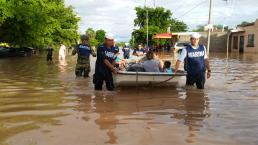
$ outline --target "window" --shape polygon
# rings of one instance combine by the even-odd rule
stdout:
[[[248,42],[247,47],[254,47],[254,34],[249,34],[248,37]]]
[[[233,49],[238,49],[238,36],[234,36],[233,39]]]

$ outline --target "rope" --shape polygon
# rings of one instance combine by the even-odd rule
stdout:
[[[166,80],[156,83],[154,83],[150,82],[150,85],[155,86],[160,85],[167,82],[171,80],[175,77],[175,76],[176,75],[172,76]]]

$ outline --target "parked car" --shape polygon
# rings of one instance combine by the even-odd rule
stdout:
[[[18,49],[25,54],[23,55],[25,56],[31,56],[35,54],[36,53],[34,48],[30,47],[23,47]]]
[[[34,49],[30,47],[26,47],[18,48],[10,47],[0,46],[0,57],[20,57],[27,56],[31,56],[33,55],[35,51]]]

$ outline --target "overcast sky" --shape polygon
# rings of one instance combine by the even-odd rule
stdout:
[[[129,40],[132,31],[134,27],[133,22],[136,16],[134,8],[137,6],[144,6],[144,0],[66,0],[66,5],[72,5],[77,13],[81,17],[80,28],[80,32],[83,33],[87,28],[91,27],[95,29],[103,29],[108,32],[114,34],[118,41],[125,41]],[[256,18],[258,18],[258,0],[228,0],[227,2],[224,0],[213,0],[212,17],[212,24],[222,24],[227,25],[231,27],[235,26],[243,21],[255,21]],[[172,18],[176,18],[185,22],[188,26],[189,32],[198,25],[202,24],[206,24],[208,21],[208,14],[209,0],[156,0],[156,6],[164,7],[171,10],[173,14]],[[147,0],[147,5],[153,7],[154,5],[154,0]]]

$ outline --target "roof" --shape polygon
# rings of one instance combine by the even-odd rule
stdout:
[[[153,36],[153,39],[168,39],[172,38],[172,33],[163,33],[161,34],[157,34]]]
[[[245,31],[243,28],[239,27],[237,27],[237,28],[230,31],[232,33],[246,32]]]

